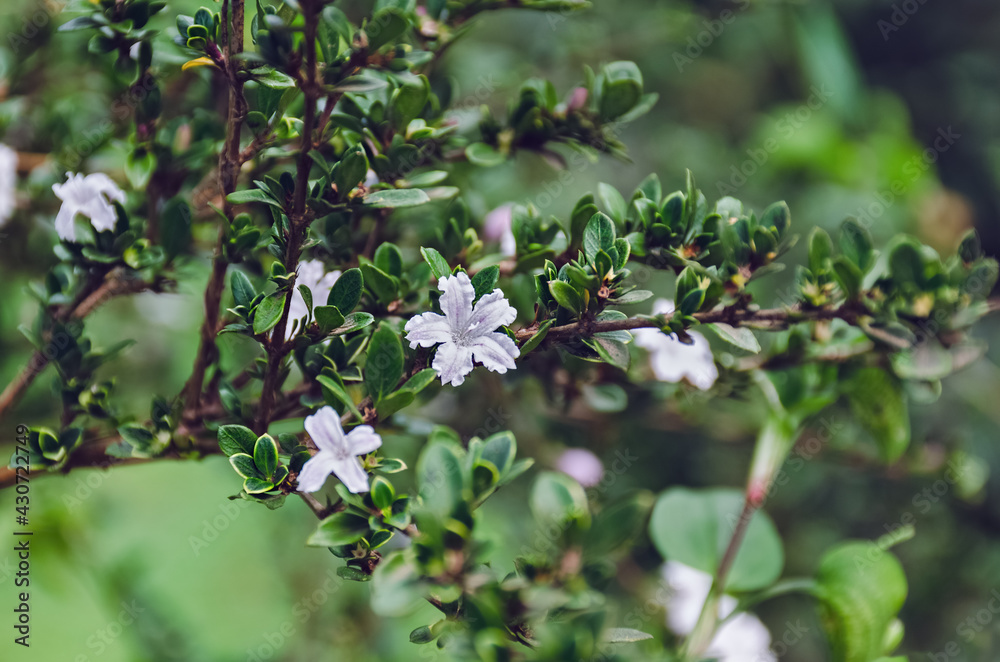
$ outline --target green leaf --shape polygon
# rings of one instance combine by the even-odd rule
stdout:
[[[329,332],[335,335],[340,335],[359,330],[371,325],[374,321],[374,315],[364,312],[357,312],[347,315],[343,325]]]
[[[430,93],[429,83],[424,75],[418,75],[417,77],[403,80],[402,85],[391,94],[388,109],[393,125],[397,131],[404,132],[411,121],[417,118],[427,104]]]
[[[630,356],[626,344],[620,340],[607,336],[603,333],[596,333],[592,338],[585,341],[586,344],[596,351],[603,361],[622,370],[627,370],[630,362]]]
[[[877,658],[884,654],[886,636],[891,624],[902,607],[908,591],[907,582],[902,568],[895,556],[872,542],[846,542],[828,551],[821,559],[816,578],[818,584],[816,593],[821,603],[822,622],[830,641],[834,660],[845,662],[866,662]]]
[[[322,389],[324,394],[324,399],[328,404],[332,404],[336,401],[344,405],[359,421],[363,421],[363,417],[350,396],[338,382],[330,376],[321,374],[316,378]],[[331,396],[326,396],[328,391]]]
[[[464,502],[464,482],[462,464],[459,458],[462,449],[452,441],[436,440],[432,439],[425,448],[417,461],[417,471],[419,491],[423,509],[439,517],[450,517]]]
[[[902,387],[902,383],[887,370],[875,367],[864,367],[855,371],[848,382],[844,385],[853,414],[858,421],[872,436],[881,452],[882,458],[889,463],[895,462],[903,455],[910,443],[910,425],[906,397]]]
[[[559,529],[573,524],[586,529],[590,523],[590,514],[586,496],[580,483],[562,472],[541,472],[536,479],[530,495],[530,507],[535,518],[542,527],[555,527]]]
[[[362,272],[357,267],[344,271],[331,288],[326,304],[330,306],[334,306],[345,315],[350,313],[360,301],[362,294],[364,283]]]
[[[271,480],[261,478],[251,477],[245,479],[243,485],[243,490],[248,494],[260,494],[271,491],[275,486]]]
[[[249,308],[253,300],[256,296],[256,292],[248,278],[241,271],[235,270],[231,274],[230,281],[235,303],[239,306],[243,306]]]
[[[781,238],[790,225],[790,210],[786,202],[782,201],[771,204],[761,216],[760,225],[766,228],[773,228],[776,232],[778,238]]]
[[[584,304],[581,296],[572,285],[567,282],[559,280],[553,280],[548,283],[549,290],[556,302],[562,307],[570,311],[575,315],[579,315],[582,312]]]
[[[230,455],[229,461],[238,474],[245,478],[263,478],[254,461],[253,457],[247,454],[241,453]]]
[[[435,278],[439,279],[450,275],[451,270],[447,262],[437,249],[421,247],[420,251],[424,259],[430,267],[431,271]]]
[[[363,203],[368,206],[376,208],[395,208],[415,206],[427,203],[430,199],[425,191],[421,189],[387,189],[385,190],[377,191],[367,195],[363,199]]]
[[[834,277],[841,289],[849,300],[853,300],[857,298],[861,291],[863,277],[863,273],[855,263],[845,256],[838,256],[832,263]]]
[[[345,322],[345,318],[337,306],[319,306],[315,308],[314,313],[316,321],[320,329],[324,333],[329,333],[335,329],[339,328]]]
[[[346,152],[337,166],[334,180],[337,187],[339,199],[345,200],[348,194],[364,180],[369,167],[368,160],[363,148],[359,145]]]
[[[286,293],[282,291],[278,291],[264,298],[258,305],[255,310],[253,325],[253,330],[255,334],[262,334],[271,330],[279,321],[285,308],[286,300]]]
[[[344,511],[332,515],[321,521],[317,527],[307,540],[307,545],[321,547],[336,547],[355,543],[362,539],[369,531],[368,520],[352,513]]]
[[[520,348],[520,356],[523,358],[529,352],[535,349],[544,339],[550,329],[555,323],[556,319],[549,319],[542,322],[535,334],[528,339]]]
[[[376,267],[387,274],[398,278],[402,276],[402,256],[398,247],[390,242],[383,242],[378,248],[375,253],[373,261]]]
[[[397,39],[408,29],[409,24],[401,10],[391,7],[375,12],[371,21],[364,26],[364,30],[368,38],[368,50],[373,53],[383,46]]]
[[[598,195],[609,216],[617,222],[623,223],[628,212],[628,207],[626,202],[621,194],[616,188],[604,183],[598,183]]]
[[[222,425],[218,431],[218,438],[220,447],[227,456],[231,456],[238,453],[241,453],[249,455],[253,453],[257,437],[250,429],[240,425]]]
[[[857,221],[853,219],[849,219],[841,225],[839,237],[839,245],[842,255],[855,265],[863,272],[867,271],[873,262],[873,242],[869,231]]]
[[[362,264],[361,268],[364,278],[364,283],[380,302],[386,305],[395,300],[398,288],[397,283],[392,277],[371,264]]]
[[[395,500],[395,491],[392,485],[387,479],[382,476],[375,476],[371,483],[370,490],[373,503],[379,510],[390,508]]]
[[[266,87],[277,90],[283,90],[292,88],[296,85],[295,81],[292,77],[269,66],[263,66],[252,70],[249,72],[257,82]]]
[[[627,61],[611,62],[603,68],[601,74],[601,81],[599,111],[601,118],[608,120],[617,118],[627,113],[637,104],[642,96],[643,86],[642,75],[635,63]]]
[[[889,251],[889,262],[891,277],[899,284],[904,286],[911,285],[922,286],[924,282],[924,266],[919,243],[907,237],[901,237]]]
[[[404,359],[402,344],[399,336],[387,323],[382,323],[372,336],[368,349],[366,362],[364,371],[365,381],[373,400],[377,401],[395,390],[397,384],[402,376]]]
[[[477,166],[489,168],[498,166],[502,164],[506,161],[506,156],[491,145],[481,142],[475,142],[468,145],[465,150],[465,154],[469,162]]]
[[[260,189],[248,189],[237,191],[228,195],[226,199],[230,203],[236,205],[257,202],[266,204],[283,211],[283,206],[266,192]]]
[[[511,469],[515,459],[517,446],[513,433],[505,431],[490,436],[484,441],[480,455],[481,458],[490,462],[496,467],[501,476]]]
[[[484,295],[492,292],[496,286],[499,279],[499,267],[494,265],[483,268],[472,277],[471,282],[474,288],[475,296],[477,300]]]
[[[414,392],[410,391],[399,390],[395,392],[384,396],[377,401],[377,409],[379,417],[383,419],[401,410],[411,404],[415,398]]]
[[[664,558],[676,561],[714,575],[743,509],[744,495],[739,490],[721,489],[695,490],[679,487],[669,489],[660,495],[654,507],[649,526],[649,533],[652,541]],[[757,512],[748,526],[743,542],[730,571],[725,590],[739,592],[756,590],[769,586],[780,576],[783,564],[783,553],[781,541],[771,520],[765,512]]]
[[[436,371],[431,368],[427,368],[417,373],[408,379],[399,390],[417,394],[433,382],[436,377]]]
[[[813,275],[817,276],[828,272],[833,251],[832,241],[828,233],[821,228],[817,227],[812,230],[809,241],[809,268]]]
[[[353,566],[339,566],[337,569],[337,576],[348,581],[365,582],[371,581],[372,576]]]
[[[730,344],[744,350],[755,354],[761,351],[760,345],[752,331],[748,328],[744,327],[734,327],[730,325],[722,323],[707,324],[706,326],[716,333],[721,339]]]
[[[264,434],[256,440],[253,454],[254,462],[257,468],[263,476],[269,479],[274,476],[278,463],[278,447],[276,442],[271,436]]]
[[[583,240],[583,246],[584,252],[589,261],[593,263],[598,252],[602,250],[608,253],[613,246],[615,238],[615,229],[613,221],[603,213],[598,212],[592,216],[584,231]]]

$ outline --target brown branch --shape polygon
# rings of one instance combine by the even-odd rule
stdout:
[[[785,308],[756,310],[728,308],[693,314],[693,318],[704,324],[713,323],[724,323],[733,326],[760,326],[772,329],[781,329],[798,322],[842,319],[853,324],[865,313],[850,305],[845,305],[838,308],[804,310],[797,308]],[[654,317],[635,317],[622,320],[597,321],[589,317],[578,322],[550,328],[545,338],[545,342],[563,342],[591,335],[595,333],[648,328],[662,328],[674,315],[663,315]],[[533,325],[515,332],[515,339],[522,343],[533,337],[538,331],[537,326]]]
[[[59,471],[63,474],[68,474],[72,469],[91,468],[109,469],[113,467],[144,464],[163,459],[185,459],[180,450],[174,449],[163,455],[151,458],[117,458],[107,454],[107,449],[120,440],[120,436],[113,435],[105,437],[97,438],[73,451],[66,463]],[[221,454],[215,434],[202,431],[201,436],[194,439],[188,452],[196,452],[203,455]],[[0,490],[16,484],[15,470],[5,466],[0,468]],[[55,475],[55,472],[33,473],[33,478],[46,475]]]
[[[297,162],[296,182],[287,238],[284,266],[289,273],[295,274],[302,247],[302,240],[307,231],[310,215],[307,211],[308,179],[312,163],[309,155],[313,146],[313,135],[316,123],[316,104],[324,90],[318,81],[316,45],[319,6],[312,0],[301,2],[305,22],[303,47],[306,71],[300,82],[305,99],[301,144]],[[294,275],[288,289],[282,314],[265,345],[268,357],[258,412],[254,427],[258,435],[266,432],[270,420],[283,362],[289,350],[289,345],[285,340],[290,305],[295,289]]]
[[[82,319],[91,313],[108,300],[117,296],[141,292],[156,286],[137,278],[125,277],[125,270],[115,269],[104,276],[103,282],[96,280],[82,290],[73,304],[56,312],[53,317],[60,322]],[[0,419],[4,416],[20,399],[36,378],[57,354],[60,345],[59,338],[48,338],[45,349],[34,352],[25,366],[0,394]]]
[[[225,33],[228,37],[225,46],[225,73],[229,88],[226,143],[220,155],[218,168],[219,186],[223,199],[223,212],[231,223],[234,216],[233,206],[226,198],[236,190],[241,162],[240,139],[243,124],[247,111],[243,90],[244,83],[240,73],[240,63],[236,56],[243,51],[244,13],[244,0],[229,0],[223,8]],[[216,336],[219,330],[220,307],[228,264],[224,252],[226,229],[224,224],[220,229],[212,265],[212,270],[205,290],[204,301],[205,318],[201,327],[199,346],[192,373],[183,390],[183,398],[186,408],[197,408],[200,404],[205,376],[208,368],[217,358]]]

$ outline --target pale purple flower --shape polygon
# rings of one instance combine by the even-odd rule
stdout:
[[[16,184],[18,159],[17,152],[6,145],[0,144],[0,226],[4,226],[13,214],[16,204]]]
[[[685,345],[675,338],[655,329],[637,329],[632,332],[638,345],[650,352],[650,361],[653,372],[659,380],[676,383],[686,378],[691,384],[702,390],[710,389],[718,377],[718,370],[715,364],[709,343],[703,335],[695,331],[689,331],[688,335],[695,341],[690,345]],[[653,314],[670,314],[674,312],[674,302],[664,299],[659,299],[654,304]]]
[[[718,628],[707,650],[702,653],[702,657],[714,658],[721,662],[776,662],[777,658],[771,649],[771,635],[764,625],[754,614],[740,613]],[[683,636],[690,634],[695,626],[714,579],[709,574],[675,561],[668,561],[663,568],[663,577],[671,589],[667,604],[667,626],[673,633]],[[719,604],[719,619],[726,619],[737,607],[737,600],[731,596],[722,595]]]
[[[320,451],[306,462],[298,476],[298,492],[315,492],[322,487],[328,475],[332,473],[341,480],[351,493],[369,492],[369,478],[357,456],[369,454],[382,445],[381,437],[368,425],[357,426],[348,433],[344,433],[339,416],[331,406],[325,406],[305,419],[304,428]]]
[[[483,231],[484,238],[490,241],[499,241],[502,255],[508,257],[516,255],[516,241],[512,231],[512,215],[513,205],[508,203],[489,212],[485,217]]]
[[[99,231],[108,231],[114,229],[117,217],[112,201],[125,202],[125,193],[104,173],[95,173],[87,175],[67,173],[67,181],[63,184],[56,184],[52,186],[54,192],[63,202],[55,220],[55,228],[60,238],[69,241],[76,241],[74,222],[77,213],[89,218],[94,228]]]
[[[592,487],[600,483],[604,472],[603,466],[599,458],[591,451],[581,448],[571,448],[564,451],[556,461],[556,469],[572,477],[584,487]]]
[[[326,272],[323,262],[319,260],[308,260],[299,263],[297,269],[296,286],[289,307],[289,323],[286,327],[286,341],[293,336],[292,330],[293,326],[290,322],[307,316],[308,310],[305,300],[298,289],[299,284],[306,286],[311,292],[314,306],[325,306],[333,285],[341,275],[341,271]]]
[[[442,381],[458,387],[472,370],[474,359],[490,370],[502,374],[517,367],[514,361],[520,354],[519,348],[506,334],[495,331],[498,327],[509,324],[516,318],[516,311],[508,302],[499,288],[484,295],[473,305],[475,292],[467,273],[459,273],[439,279],[439,287],[443,293],[440,299],[440,306],[445,315],[429,312],[411,318],[404,327],[411,348],[439,345],[432,364]]]

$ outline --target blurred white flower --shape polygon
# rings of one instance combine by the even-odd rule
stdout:
[[[16,205],[16,181],[18,157],[16,151],[5,145],[0,144],[0,226],[4,225],[11,217]]]
[[[54,192],[63,202],[55,220],[55,228],[60,238],[69,241],[76,241],[74,221],[77,214],[81,214],[89,218],[94,228],[99,231],[113,230],[117,219],[112,201],[124,203],[126,194],[104,173],[96,173],[87,175],[67,173],[67,181],[63,184],[56,184],[52,186]]]
[[[305,429],[320,451],[306,462],[298,476],[298,492],[315,492],[322,487],[328,475],[334,473],[352,493],[369,492],[369,478],[357,456],[369,454],[382,445],[381,437],[368,425],[357,426],[348,433],[344,433],[339,416],[332,407],[326,406],[306,418],[304,424]]]
[[[379,183],[380,180],[376,172],[372,169],[367,169],[366,176],[364,182],[364,187],[371,187]]]
[[[439,287],[443,293],[439,302],[444,315],[428,312],[412,318],[406,323],[405,328],[410,347],[429,347],[440,344],[431,365],[443,382],[459,387],[473,368],[473,358],[490,370],[502,374],[517,367],[514,361],[520,354],[519,348],[506,334],[495,331],[498,327],[509,324],[516,318],[516,311],[508,302],[500,289],[494,289],[491,293],[483,295],[473,307],[475,292],[468,274],[461,272],[439,279]]]
[[[686,378],[691,384],[702,390],[709,390],[718,377],[718,370],[714,361],[709,343],[703,335],[695,331],[687,332],[694,341],[692,345],[685,345],[675,338],[655,329],[637,329],[632,332],[637,345],[650,352],[650,364],[658,380],[676,383]],[[654,304],[653,314],[669,314],[674,312],[674,305],[672,301],[660,298]]]
[[[489,212],[485,217],[483,230],[484,238],[490,241],[499,241],[502,255],[509,257],[516,255],[516,244],[512,229],[512,213],[513,205],[508,203]]]
[[[289,307],[289,322],[286,326],[286,341],[292,337],[292,321],[305,317],[309,312],[304,298],[298,289],[299,284],[306,286],[311,292],[314,306],[325,306],[330,293],[333,286],[342,273],[337,270],[326,273],[324,263],[319,260],[308,260],[299,263],[297,270],[296,285]]]
[[[571,448],[564,451],[556,461],[556,469],[572,477],[584,487],[592,487],[600,483],[604,472],[603,466],[599,458],[591,451],[581,448]]]
[[[776,662],[777,658],[771,649],[771,637],[769,631],[757,617],[748,613],[741,613],[724,623],[716,632],[708,648],[702,656],[708,658],[715,658],[720,662]],[[668,561],[663,567],[663,576],[671,590],[667,603],[667,627],[680,637],[690,634],[697,622],[703,605],[709,593],[713,579],[708,574],[675,561]],[[723,619],[729,616],[737,606],[737,599],[724,594],[719,602],[719,618]]]

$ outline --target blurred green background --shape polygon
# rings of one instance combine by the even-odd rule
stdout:
[[[666,190],[679,189],[689,167],[710,199],[733,194],[759,210],[774,200],[787,199],[799,234],[816,225],[833,230],[848,216],[866,217],[877,242],[904,230],[949,255],[967,227],[978,227],[989,255],[1000,254],[1000,40],[1000,4],[971,0],[945,2],[823,1],[651,2],[598,0],[592,10],[566,15],[508,11],[482,16],[469,36],[449,52],[436,76],[453,78],[461,105],[474,115],[481,102],[501,111],[526,77],[548,77],[562,94],[581,79],[582,66],[633,59],[661,100],[650,114],[619,130],[633,162],[598,161],[560,174],[534,155],[495,169],[455,173],[477,216],[505,202],[534,202],[547,213],[566,215],[577,198],[604,180],[628,192],[650,172],[658,172]],[[32,483],[32,648],[21,652],[3,621],[2,658],[50,660],[407,660],[438,655],[406,641],[409,630],[432,619],[432,607],[390,619],[370,611],[367,586],[340,582],[330,553],[303,546],[315,520],[298,501],[274,512],[225,499],[239,489],[224,459],[171,463],[51,476]],[[787,576],[808,574],[825,547],[844,538],[878,539],[909,513],[916,519],[917,537],[897,548],[912,588],[902,615],[909,628],[901,651],[922,659],[982,661],[1000,659],[1000,620],[987,608],[1000,584],[1000,323],[994,316],[976,332],[994,345],[987,357],[946,381],[940,401],[912,406],[914,445],[903,462],[887,469],[856,448],[860,432],[841,408],[826,413],[835,436],[790,475],[767,505],[785,540]],[[595,499],[637,487],[659,491],[671,485],[742,485],[755,425],[747,402],[727,397],[724,379],[714,400],[686,387],[657,386],[657,399],[632,393],[625,411],[605,412],[584,402],[562,409],[521,374],[507,384],[478,370],[469,389],[441,391],[429,406],[385,432],[387,447],[411,462],[429,422],[446,422],[468,437],[497,421],[515,431],[523,452],[547,467],[567,445],[591,448],[610,466],[619,452],[634,458]],[[85,170],[120,171],[123,155],[115,132],[92,153],[85,147],[110,115],[108,87],[80,35],[52,34],[73,13],[53,14],[54,3],[6,0],[1,11],[0,70],[8,80],[0,96],[0,140],[26,153],[85,151]],[[121,410],[142,417],[152,392],[177,393],[192,364],[205,263],[190,262],[178,293],[114,301],[88,320],[89,335],[107,344],[128,337],[138,342],[112,366]],[[16,328],[33,320],[36,306],[24,289],[54,262],[51,224],[57,206],[49,188],[66,167],[48,161],[33,171],[24,189],[31,196],[0,238],[0,384],[12,379],[30,352]],[[664,640],[663,611],[650,603],[660,584],[657,552],[642,538],[634,554],[621,562],[617,593],[608,596],[614,621],[637,612],[656,640],[635,645],[635,659],[657,659]],[[519,526],[530,478],[522,478],[486,507],[497,566],[505,570],[532,534]],[[799,597],[767,602],[759,612],[777,640],[799,621],[808,630],[781,660],[823,661],[826,647],[809,603]],[[1,432],[0,450],[8,454],[16,423],[45,424],[55,416],[51,374],[42,375]],[[174,0],[155,25],[165,30],[156,62],[173,69],[186,58],[170,43],[172,16],[201,3]],[[3,542],[0,553],[0,610],[9,620],[15,597],[13,546]],[[12,541],[13,492],[0,492],[0,540]],[[214,112],[208,77],[193,73],[187,95]],[[791,269],[767,284],[762,303],[780,305]],[[245,346],[228,336],[220,342],[230,367],[245,360]],[[937,483],[956,459],[966,468],[958,483]],[[532,370],[559,369],[558,356],[536,359]],[[362,11],[366,3],[347,2],[348,12]],[[943,150],[940,132],[957,136]],[[801,261],[801,246],[787,261]],[[650,289],[672,291],[655,280]]]

